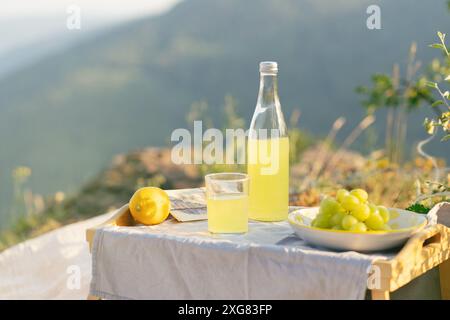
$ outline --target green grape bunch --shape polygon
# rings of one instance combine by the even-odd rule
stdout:
[[[399,216],[397,211],[389,209],[383,206],[374,204],[369,201],[368,193],[362,189],[356,189],[349,191],[345,189],[339,189],[336,194],[336,197],[327,197],[321,201],[319,212],[315,219],[313,220],[311,225],[317,228],[338,230],[355,232],[378,231],[386,231],[393,230],[388,221]]]

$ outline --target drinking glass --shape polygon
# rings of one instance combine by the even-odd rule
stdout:
[[[249,184],[249,179],[246,174],[238,173],[213,173],[205,176],[208,224],[208,230],[212,233],[244,233],[248,231]]]

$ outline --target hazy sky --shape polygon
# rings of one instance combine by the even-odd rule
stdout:
[[[111,25],[144,16],[160,14],[169,9],[181,0],[0,0],[0,78],[6,74],[26,65],[55,50],[62,48],[86,35],[92,32]],[[67,20],[71,13],[68,8],[73,5],[79,6],[80,10],[81,30],[71,31],[67,29]]]
[[[83,12],[90,15],[94,15],[114,17],[131,17],[158,13],[171,7],[175,3],[179,0],[0,0],[0,18],[14,18],[30,16],[34,17],[41,16],[54,16],[60,14],[65,16],[67,7],[71,5],[76,5],[80,7]]]
[[[69,40],[75,36],[85,34],[110,24],[132,19],[142,16],[159,14],[169,9],[180,0],[0,0],[0,52],[0,56],[10,53],[15,55],[14,49],[25,47],[29,44],[54,39],[61,42],[62,37]],[[72,5],[77,5],[81,10],[81,21],[82,29],[78,32],[68,32],[66,25],[67,17],[71,14],[66,11]]]

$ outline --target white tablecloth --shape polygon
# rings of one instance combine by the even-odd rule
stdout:
[[[212,235],[207,232],[207,221],[180,223],[172,219],[156,226],[122,227],[110,226],[99,229],[95,235],[92,253],[93,264],[90,294],[107,299],[364,299],[367,286],[368,270],[373,260],[386,258],[390,255],[367,255],[354,252],[337,253],[310,247],[300,239],[296,237],[287,222],[272,223],[250,222],[248,234],[242,235]]]

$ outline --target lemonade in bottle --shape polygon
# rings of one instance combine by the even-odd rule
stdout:
[[[279,221],[287,219],[289,198],[289,142],[287,130],[278,95],[277,86],[277,79],[278,67],[276,62],[260,62],[260,85],[256,108],[251,123],[247,148],[247,172],[250,178],[249,199],[249,218],[262,221]]]

